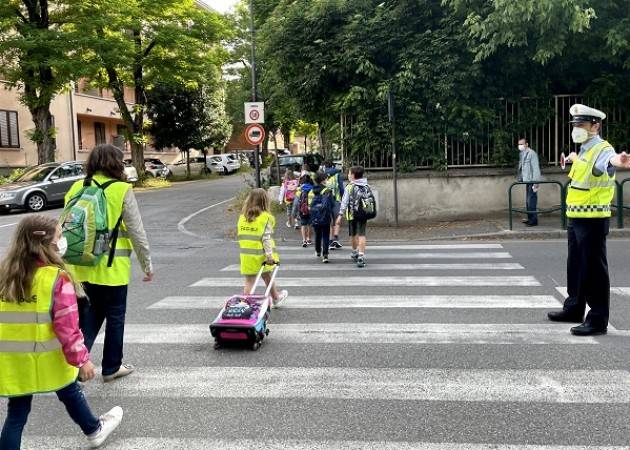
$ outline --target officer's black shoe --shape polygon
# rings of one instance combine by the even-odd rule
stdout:
[[[595,326],[587,322],[586,322],[578,326],[572,327],[570,331],[573,335],[580,336],[591,336],[602,335],[607,334],[607,326]]]
[[[580,315],[564,310],[554,311],[548,313],[548,319],[555,322],[563,322],[578,323],[582,323],[584,319],[584,314]]]

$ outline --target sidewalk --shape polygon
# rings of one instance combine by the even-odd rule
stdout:
[[[507,213],[494,215],[485,219],[477,219],[450,221],[426,221],[413,225],[408,225],[397,227],[375,226],[368,225],[368,240],[377,241],[425,241],[448,240],[525,240],[566,239],[566,231],[561,229],[560,215],[541,215],[539,219],[539,225],[535,227],[527,227],[521,221],[524,217],[515,213],[512,232],[508,227],[508,217]],[[278,215],[276,234],[279,242],[293,242],[297,245],[302,241],[299,232],[285,227],[286,218],[282,215]],[[630,228],[620,230],[616,228],[616,220],[613,216],[611,220],[611,228],[609,238],[630,238]],[[345,223],[341,231],[341,235],[344,239],[348,236]]]

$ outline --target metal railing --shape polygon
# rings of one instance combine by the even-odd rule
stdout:
[[[560,182],[556,181],[538,181],[534,182],[515,182],[510,185],[508,192],[508,210],[509,230],[513,230],[513,213],[533,214],[531,213],[542,214],[551,213],[559,211],[561,212],[561,225],[562,229],[566,229],[566,185],[564,185]],[[549,208],[539,209],[532,211],[530,211],[525,208],[517,208],[513,207],[512,193],[515,186],[522,185],[528,185],[530,184],[535,184],[540,185],[549,184],[558,185],[560,192],[560,204]]]
[[[617,186],[617,200],[616,204],[617,216],[617,222],[619,230],[624,228],[624,214],[625,210],[630,210],[630,206],[624,204],[624,185],[628,182],[630,182],[630,177],[620,182],[618,181],[616,182]]]

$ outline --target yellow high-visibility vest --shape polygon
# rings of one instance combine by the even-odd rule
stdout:
[[[567,195],[567,218],[604,218],[611,217],[611,203],[615,194],[615,175],[610,176],[606,170],[601,176],[593,176],[593,169],[601,152],[612,145],[605,141],[594,146],[573,162],[572,168],[569,174],[571,181]]]
[[[248,222],[244,215],[241,215],[238,220],[237,231],[240,249],[241,275],[256,275],[259,271],[266,258],[262,240],[267,224],[271,223],[272,228],[275,228],[275,219],[269,212],[263,212],[252,222]],[[275,241],[272,241],[273,255],[275,261],[279,263],[279,256],[276,251]],[[270,266],[265,268],[265,272],[272,271],[273,267]]]
[[[131,255],[133,251],[133,245],[127,234],[127,227],[122,220],[119,230],[112,267],[108,267],[108,254],[102,258],[98,265],[92,267],[68,265],[68,269],[76,281],[108,286],[123,286],[129,284],[131,273]],[[122,216],[124,198],[131,185],[125,182],[116,182],[107,187],[105,191],[107,203],[108,230],[113,231],[118,220]],[[77,194],[83,186],[83,181],[77,181],[65,196],[66,203]],[[113,179],[98,173],[92,178],[101,185]]]
[[[54,288],[62,271],[56,267],[46,266],[37,269],[34,277],[29,300],[18,304],[0,300],[0,396],[7,397],[20,396],[38,393],[54,392],[74,382],[78,375],[78,369],[68,364],[63,353],[61,344],[54,332],[51,314]]]

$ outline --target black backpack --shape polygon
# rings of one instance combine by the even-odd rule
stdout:
[[[351,188],[352,189],[350,197],[349,208],[351,215],[351,220],[364,221],[374,219],[377,215],[376,200],[371,188],[367,185],[358,185],[354,184]]]
[[[330,199],[331,192],[325,188],[317,193],[313,192],[314,195],[310,204],[310,216],[312,225],[321,226],[326,225],[330,225],[332,216],[332,207]]]

